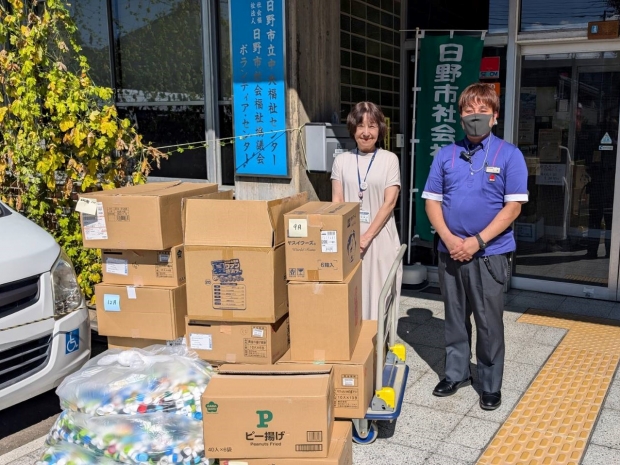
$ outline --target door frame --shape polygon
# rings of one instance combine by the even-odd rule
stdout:
[[[620,163],[616,163],[616,169],[614,187],[613,217],[617,221],[612,221],[611,236],[611,245],[607,287],[590,285],[582,283],[571,283],[514,276],[515,259],[513,261],[513,272],[510,283],[511,288],[578,297],[584,297],[614,301],[620,300],[620,179]],[[526,56],[594,52],[615,52],[620,53],[620,40],[606,41],[589,41],[583,38],[563,40],[557,40],[546,38],[517,40],[515,85],[510,90],[513,95],[507,95],[506,99],[514,102],[513,120],[514,124],[514,140],[516,140],[519,117],[519,98],[521,86],[521,59]],[[576,65],[574,69],[574,78],[578,78],[581,68],[591,68],[590,64],[580,67]],[[616,160],[620,155],[620,143],[616,151]],[[576,105],[576,95],[571,100],[571,105]],[[578,86],[573,86],[575,91]]]

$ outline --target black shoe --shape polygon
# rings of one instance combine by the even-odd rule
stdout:
[[[480,407],[484,410],[494,410],[498,408],[501,404],[501,391],[499,391],[492,393],[484,391],[480,397]]]
[[[471,377],[459,382],[448,382],[445,378],[438,383],[433,392],[433,395],[440,397],[445,397],[450,396],[456,393],[458,389],[462,387],[471,385],[472,381]]]

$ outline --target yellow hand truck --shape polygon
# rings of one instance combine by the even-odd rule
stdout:
[[[380,295],[377,334],[375,369],[375,393],[364,419],[353,419],[353,441],[358,444],[369,444],[375,441],[378,435],[377,421],[388,421],[392,422],[397,419],[401,411],[409,370],[406,364],[406,347],[402,344],[396,343],[398,318],[400,302],[397,301],[396,276],[407,247],[402,245],[385,282]]]

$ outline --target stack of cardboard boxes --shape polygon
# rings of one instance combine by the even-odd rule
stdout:
[[[104,282],[96,287],[99,330],[115,346],[137,346],[173,340],[184,335],[187,346],[219,369],[202,396],[206,454],[211,458],[219,458],[221,464],[268,465],[352,465],[351,422],[346,420],[364,417],[373,395],[376,322],[362,322],[359,204],[350,203],[307,202],[306,194],[270,201],[234,201],[229,193],[217,193],[217,186],[162,183],[89,195],[96,200],[96,215],[82,215],[86,246],[103,248]]]
[[[288,198],[268,201],[188,199],[185,205],[184,221],[188,306],[186,337],[188,347],[198,353],[200,357],[216,365],[225,363],[274,364],[288,349],[289,326],[288,317],[288,302],[286,282],[283,215],[306,202],[306,193]]]
[[[348,465],[352,463],[351,422],[334,420],[364,418],[373,394],[374,354],[376,322],[362,322],[359,205],[354,203],[309,202],[283,215],[283,228],[290,328],[290,349],[274,366],[222,365],[202,396],[206,453],[218,458],[222,464],[268,465]],[[188,338],[192,339],[193,327],[188,325]],[[233,358],[239,358],[238,354],[228,354],[228,363]],[[191,251],[186,234],[186,249]]]
[[[79,208],[82,213],[83,244],[86,248],[102,248],[102,283],[95,287],[98,327],[99,334],[108,336],[109,346],[118,348],[143,347],[156,343],[165,343],[183,336],[187,308],[186,301],[184,252],[182,244],[182,203],[185,198],[198,195],[218,197],[225,194],[219,192],[216,184],[176,182],[168,182],[131,186],[81,195]]]
[[[309,202],[301,208],[284,216],[288,231],[286,248],[291,336],[290,351],[277,363],[282,364],[313,363],[327,364],[333,367],[335,417],[343,419],[364,418],[374,392],[374,366],[376,321],[362,321],[362,266],[360,258],[360,243],[359,203],[347,203]]]

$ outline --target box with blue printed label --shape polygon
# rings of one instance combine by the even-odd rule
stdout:
[[[173,340],[185,335],[185,317],[187,313],[187,303],[185,285],[174,287],[143,287],[103,284],[98,284],[95,288],[98,326],[98,331],[100,335],[144,339]]]
[[[194,319],[226,322],[275,323],[288,312],[284,246],[274,247],[230,247],[186,246],[185,250],[186,256],[188,307],[188,314]]]
[[[288,281],[342,282],[351,272],[360,261],[360,208],[357,202],[342,203],[322,202],[310,202],[284,215],[284,223],[286,230],[286,259],[287,277]]]

